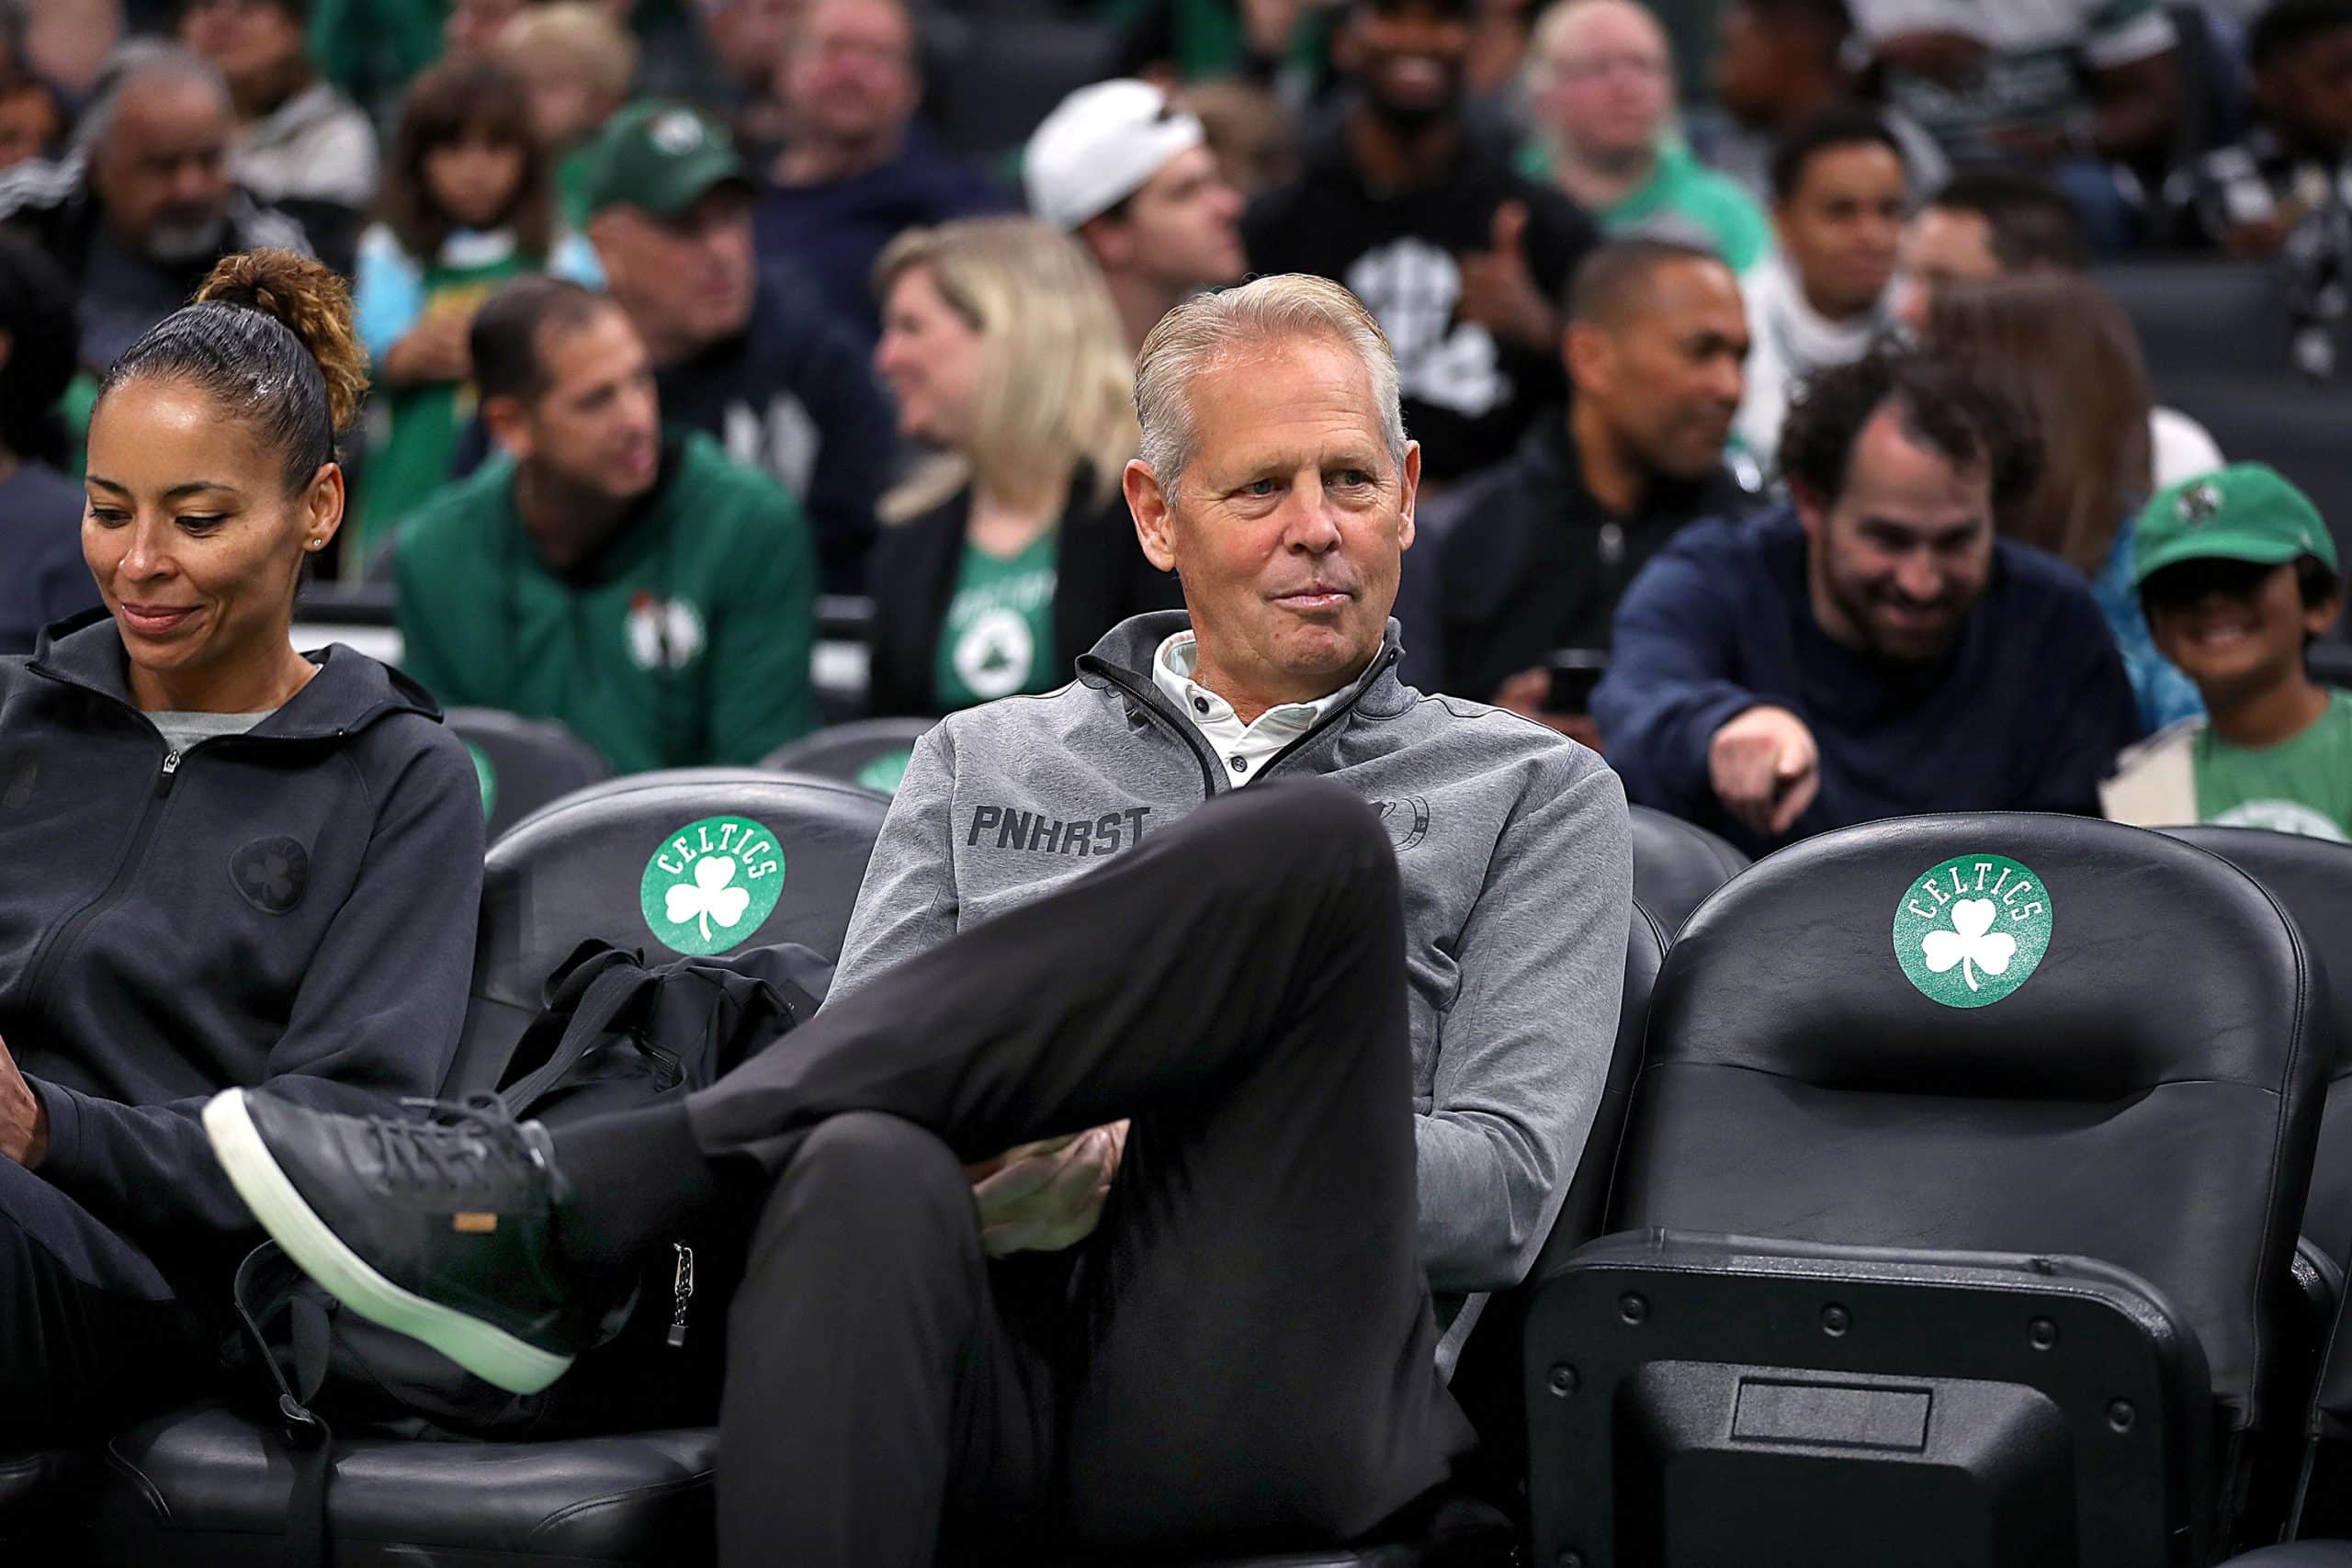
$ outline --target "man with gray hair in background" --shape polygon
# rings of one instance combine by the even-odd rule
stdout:
[[[339,1300],[520,1392],[560,1376],[647,1257],[692,1221],[733,1211],[752,1240],[730,1314],[718,1483],[722,1562],[915,1568],[993,1548],[1266,1550],[1359,1539],[1435,1488],[1473,1439],[1443,1382],[1481,1294],[1517,1282],[1541,1247],[1591,1125],[1613,1044],[1632,893],[1626,809],[1617,779],[1589,750],[1513,714],[1403,686],[1391,606],[1412,532],[1421,457],[1401,428],[1395,363],[1373,318],[1337,283],[1283,275],[1178,305],[1145,341],[1136,389],[1144,451],[1124,478],[1142,548],[1181,578],[1188,608],[1125,621],[1080,660],[1068,686],[954,714],[919,741],[876,848],[823,1010],[706,1092],[553,1131],[478,1111],[439,1127],[316,1116],[261,1094],[224,1096],[206,1114],[216,1149],[263,1224]]]
[[[68,156],[54,162],[33,160],[0,171],[0,222],[43,247],[81,288],[82,363],[92,370],[106,367],[149,328],[185,303],[220,255],[269,247],[311,252],[303,229],[295,220],[260,205],[231,181],[227,159],[237,119],[230,89],[216,66],[185,48],[143,39],[124,45],[108,60]]]

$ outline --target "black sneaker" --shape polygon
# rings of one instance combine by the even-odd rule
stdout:
[[[604,1337],[596,1311],[556,1276],[549,1236],[554,1205],[564,1190],[546,1132],[537,1122],[515,1123],[495,1101],[443,1109],[438,1121],[350,1116],[310,1111],[265,1093],[231,1089],[210,1100],[201,1118],[216,1156],[259,1223],[300,1267],[345,1306],[370,1321],[424,1342],[476,1375],[518,1395],[537,1393],[561,1376],[577,1353]]]

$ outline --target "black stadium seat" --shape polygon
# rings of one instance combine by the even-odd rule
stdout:
[[[1631,919],[1620,1017],[1612,1055],[1589,1134],[1547,1239],[1521,1286],[1490,1299],[1458,1362],[1451,1386],[1488,1447],[1502,1451],[1502,1462],[1515,1472],[1521,1471],[1525,1427],[1521,1346],[1524,1323],[1537,1286],[1550,1269],[1600,1233],[1632,1085],[1640,1064],[1650,1001],[1668,942],[1661,924],[1637,897]]]
[[[2262,884],[2297,922],[2316,960],[2328,976],[2335,1010],[2332,1040],[2334,1054],[2301,1234],[2320,1246],[2340,1268],[2352,1268],[2352,846],[2255,829],[2199,826],[2165,829],[2171,835],[2223,858]]]
[[[601,755],[568,729],[549,720],[527,718],[492,708],[458,707],[445,713],[445,724],[468,745],[482,780],[488,837],[493,840],[521,819],[558,798],[609,777],[610,770]]]
[[[1630,808],[1635,897],[1660,923],[1669,941],[1702,902],[1751,863],[1748,855],[1713,833],[1660,810],[1636,805]]]
[[[2329,974],[2335,1010],[2333,1060],[2301,1230],[2305,1242],[2322,1249],[2339,1274],[2352,1264],[2352,846],[2306,837],[2243,828],[2196,826],[2165,829],[2172,835],[2225,859],[2263,884],[2296,920],[2319,964]],[[2323,1521],[2331,1531],[2352,1529],[2352,1496],[2343,1493],[2352,1479],[2352,1335],[2334,1325],[2341,1305],[2314,1290],[2304,1349],[2318,1382],[2313,1484],[2307,1517]]]
[[[96,1485],[102,1459],[95,1449],[86,1447],[17,1453],[0,1452],[0,1562],[36,1562],[67,1561],[87,1518],[86,1499]]]
[[[2131,320],[2160,401],[2172,402],[2179,380],[2219,376],[2267,378],[2287,386],[2297,385],[2290,355],[2290,328],[2284,271],[2273,265],[2234,264],[2209,258],[2155,258],[2103,265],[2093,271],[2091,278],[2120,306]]]
[[[726,769],[627,777],[578,793],[531,818],[490,850],[469,1035],[446,1092],[456,1096],[494,1085],[523,1019],[537,1010],[541,979],[581,942],[592,937],[667,956],[646,916],[656,888],[683,870],[660,863],[684,836],[690,851],[714,853],[747,845],[739,829],[703,852],[701,823],[728,818],[759,829],[745,852],[778,863],[781,892],[749,906],[729,945],[794,942],[836,955],[887,805],[871,792],[832,782]],[[712,1556],[711,1495],[717,1433],[702,1428],[544,1442],[435,1443],[371,1437],[338,1438],[328,1500],[336,1568],[582,1568],[601,1563],[706,1568]],[[106,1488],[95,1508],[96,1562],[130,1568],[243,1568],[279,1557],[293,1469],[277,1426],[215,1401],[141,1426],[107,1444]],[[0,1459],[0,1507],[7,1495],[7,1461]],[[9,1540],[10,1516],[0,1511],[0,1542]]]
[[[760,762],[763,769],[844,781],[892,795],[913,744],[938,721],[925,717],[887,717],[858,720],[831,726],[781,747]]]
[[[1528,1326],[1534,1561],[1671,1568],[1703,1562],[2114,1565],[2198,1562],[2220,1541],[2250,1433],[2301,1416],[2272,1385],[2329,1052],[2325,985],[2278,902],[2234,867],[2164,836],[2096,820],[2033,815],[1914,818],[1823,835],[1767,859],[1723,891],[1679,932],[1659,978],[1610,1206],[1616,1234],[1580,1252],[1542,1285]]]
[[[527,818],[494,843],[486,858],[482,913],[467,1024],[452,1081],[460,1093],[492,1086],[525,1027],[544,1005],[544,981],[581,942],[592,936],[662,959],[672,954],[647,922],[659,859],[675,833],[709,818],[731,818],[771,829],[780,849],[781,891],[757,926],[713,932],[728,944],[795,942],[836,955],[887,805],[870,791],[828,779],[786,776],[756,770],[692,769],[626,776],[575,793]],[[756,902],[745,919],[763,913]]]

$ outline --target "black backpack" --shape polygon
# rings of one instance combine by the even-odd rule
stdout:
[[[295,1562],[325,1562],[324,1493],[333,1428],[429,1440],[520,1439],[709,1421],[715,1412],[723,1335],[689,1333],[695,1293],[723,1301],[740,1240],[684,1235],[648,1263],[628,1321],[613,1339],[584,1355],[566,1378],[542,1393],[518,1397],[479,1379],[423,1344],[344,1312],[271,1242],[256,1247],[237,1269],[234,1295],[248,1359],[263,1369],[297,1467],[288,1527]],[[788,944],[648,966],[639,954],[591,940],[574,951],[547,981],[545,1009],[523,1034],[497,1098],[514,1116],[558,1126],[680,1096],[707,1086],[813,1014],[831,980],[831,964],[807,948]]]

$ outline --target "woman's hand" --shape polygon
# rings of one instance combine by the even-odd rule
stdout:
[[[1124,1121],[1077,1134],[1022,1146],[971,1170],[982,1224],[982,1243],[989,1255],[999,1257],[1020,1251],[1058,1251],[1079,1243],[1096,1227],[1122,1156],[1128,1123]]]
[[[45,1154],[48,1143],[48,1122],[45,1107],[23,1077],[4,1041],[0,1041],[0,1155],[29,1169],[37,1167]]]

